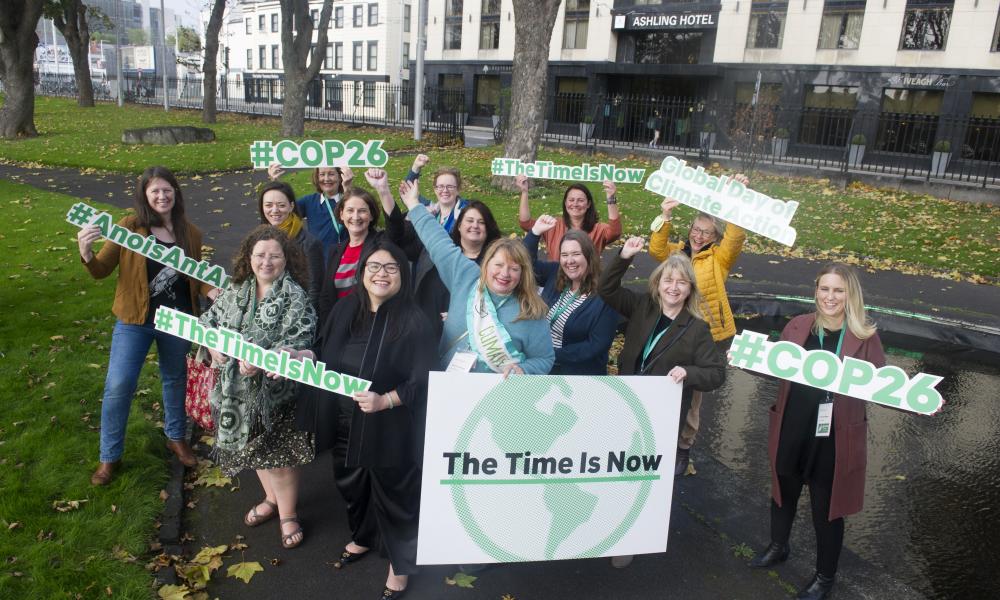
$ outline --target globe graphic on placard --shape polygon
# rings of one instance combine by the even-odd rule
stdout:
[[[656,447],[651,424],[641,401],[625,383],[615,378],[513,377],[489,391],[465,420],[454,448],[478,457],[496,457],[499,465],[494,479],[515,480],[519,482],[494,485],[455,485],[451,491],[456,512],[465,531],[484,553],[501,562],[599,557],[619,542],[634,524],[650,494],[652,481],[576,482],[570,478],[609,478],[636,474],[629,471],[608,471],[609,455],[654,455]],[[529,453],[534,457],[573,458],[573,470],[569,473],[523,474],[523,460],[517,462],[518,472],[510,474],[511,462],[506,453]],[[581,449],[600,459],[600,471],[593,473],[580,472]],[[482,479],[482,476],[458,474],[455,479]]]

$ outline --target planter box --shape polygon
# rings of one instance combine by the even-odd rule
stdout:
[[[583,140],[590,139],[593,135],[595,124],[591,123],[579,123],[579,135]]]
[[[865,145],[850,144],[849,147],[848,166],[854,168],[861,166],[864,157],[865,149]]]
[[[700,143],[702,148],[706,148],[710,151],[714,150],[715,142],[716,144],[716,132],[706,132],[702,131],[700,134]]]
[[[943,177],[950,161],[951,152],[942,152],[934,151],[932,155],[931,170],[931,176]]]
[[[783,158],[786,156],[789,142],[789,138],[772,138],[772,153],[775,158]]]

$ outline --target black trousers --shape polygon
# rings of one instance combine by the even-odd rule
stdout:
[[[828,517],[832,492],[832,472],[828,473],[815,473],[808,483],[809,489],[813,524],[816,535],[817,547],[816,572],[831,578],[835,575],[843,543],[844,529],[844,519],[840,518],[830,521]],[[778,474],[782,503],[780,508],[772,498],[771,507],[771,537],[773,543],[787,544],[789,539],[803,485],[807,483],[798,476]]]
[[[380,555],[388,559],[396,575],[410,575],[416,572],[417,533],[418,529],[421,477],[420,469],[416,464],[400,467],[345,467],[350,421],[340,420],[337,437],[333,450],[334,479],[337,487],[347,504],[348,522],[352,535],[352,540],[358,545],[378,550]]]

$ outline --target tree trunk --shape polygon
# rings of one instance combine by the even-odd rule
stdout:
[[[34,94],[33,65],[35,50],[39,41],[35,29],[42,13],[43,0],[8,0],[0,12],[0,61],[4,66],[3,81],[5,89],[4,103],[0,111],[0,136],[6,139],[13,139],[19,136],[33,137],[38,135],[33,119],[34,113]]]
[[[525,162],[534,162],[542,131],[545,112],[545,91],[547,87],[548,56],[553,28],[561,0],[513,0],[515,27],[515,44],[512,68],[511,107],[505,142],[505,157],[520,159]],[[494,176],[492,184],[510,192],[514,189],[513,178]]]
[[[78,0],[62,0],[57,14],[52,15],[55,26],[66,40],[73,65],[76,84],[78,92],[78,107],[94,107],[94,102],[89,60],[89,49],[90,37],[86,14],[87,7]]]
[[[204,123],[216,123],[218,75],[217,77],[217,62],[219,42],[219,34],[223,21],[226,0],[214,0],[210,19],[206,28],[206,40],[203,67],[204,81],[203,79],[204,93],[202,119]]]
[[[283,102],[281,135],[288,137],[302,137],[304,130],[305,107],[308,83],[317,76],[323,59],[328,38],[328,26],[332,11],[332,0],[324,0],[317,29],[316,53],[311,52],[314,25],[310,20],[309,0],[280,0],[281,12],[281,33],[285,91]]]

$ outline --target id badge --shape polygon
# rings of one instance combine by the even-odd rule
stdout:
[[[446,372],[471,372],[475,364],[478,357],[476,353],[467,351],[456,351],[453,357],[446,369]]]
[[[815,435],[817,437],[829,437],[831,431],[833,403],[831,402],[821,402],[818,406],[817,421]]]

